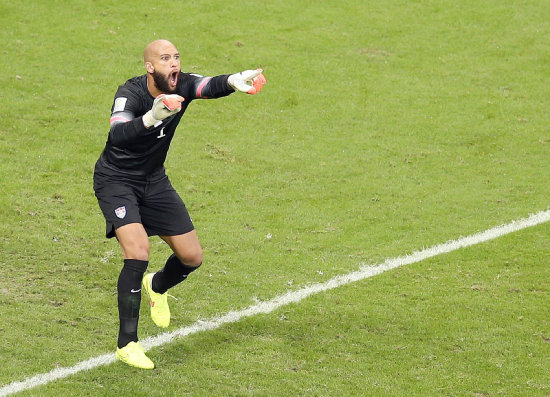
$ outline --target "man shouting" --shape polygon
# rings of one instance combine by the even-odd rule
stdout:
[[[147,369],[154,369],[154,364],[146,355],[139,343],[137,334],[142,286],[150,299],[151,317],[158,327],[169,327],[170,312],[167,300],[167,290],[180,283],[203,263],[203,253],[194,226],[183,201],[173,187],[165,172],[164,163],[177,127],[189,104],[195,99],[224,97],[236,91],[254,94],[261,90],[266,81],[261,69],[249,70],[239,73],[208,77],[181,72],[180,53],[173,44],[166,40],[156,40],[148,45],[143,53],[146,74],[132,78],[118,88],[112,106],[109,132],[105,147],[96,164],[94,174],[94,191],[106,221],[106,234],[108,238],[117,237],[125,260],[117,284],[120,325],[116,358],[132,366]],[[158,235],[174,251],[160,271],[144,275],[148,266],[150,249],[149,236]]]

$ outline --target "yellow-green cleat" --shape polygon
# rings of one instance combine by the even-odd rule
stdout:
[[[143,369],[153,369],[155,366],[153,362],[145,355],[144,351],[139,342],[129,342],[126,346],[122,348],[117,348],[115,358],[131,366]]]
[[[149,297],[150,301],[151,317],[153,321],[157,326],[165,328],[169,326],[170,320],[170,311],[169,306],[167,300],[168,294],[166,293],[162,294],[154,292],[152,289],[152,280],[154,273],[151,273],[144,276],[142,281],[143,287]]]

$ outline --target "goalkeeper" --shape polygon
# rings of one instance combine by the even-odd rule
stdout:
[[[149,369],[154,368],[154,364],[146,355],[139,343],[137,334],[142,287],[149,297],[153,322],[160,327],[169,327],[170,317],[166,291],[184,280],[201,265],[203,258],[202,248],[185,205],[165,174],[164,163],[177,126],[190,103],[195,99],[224,97],[236,91],[254,94],[261,90],[266,81],[261,69],[249,70],[240,73],[208,77],[181,72],[179,52],[170,41],[156,40],[148,45],[144,52],[146,74],[132,78],[118,88],[112,106],[109,132],[105,147],[95,166],[94,177],[94,191],[106,221],[106,234],[108,238],[117,237],[125,260],[117,282],[119,322],[118,345],[115,358],[135,367]],[[169,245],[173,252],[160,271],[145,275],[149,259],[150,245],[148,236],[157,235]]]

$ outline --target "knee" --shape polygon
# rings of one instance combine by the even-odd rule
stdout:
[[[202,263],[203,259],[203,252],[201,247],[197,247],[191,250],[188,250],[180,255],[177,255],[180,261],[184,264],[191,267],[197,267]]]
[[[148,239],[137,239],[139,240],[134,240],[130,243],[125,244],[123,250],[125,258],[129,259],[148,260],[150,252],[150,244]]]

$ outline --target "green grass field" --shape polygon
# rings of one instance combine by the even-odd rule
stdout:
[[[70,1],[0,2],[1,40],[0,157],[0,387],[114,351],[117,332],[116,282],[123,258],[116,242],[104,239],[104,222],[92,190],[92,170],[107,138],[110,106],[119,83],[144,72],[141,56],[145,45],[156,38],[170,39],[182,53],[182,70],[213,76],[262,66],[269,82],[258,96],[236,95],[217,100],[193,102],[183,119],[166,162],[167,172],[189,208],[205,252],[204,266],[173,291],[171,331],[235,310],[392,258],[494,227],[549,208],[550,96],[550,3],[541,0],[435,1],[274,1],[266,4],[250,1]],[[436,257],[308,298],[295,304],[173,341],[148,353],[158,368],[142,372],[116,362],[21,392],[20,396],[550,396],[550,274],[548,248],[550,225],[542,224],[492,241]],[[169,248],[152,237],[150,270],[160,269],[169,253]],[[149,318],[143,299],[140,338],[161,334]]]

